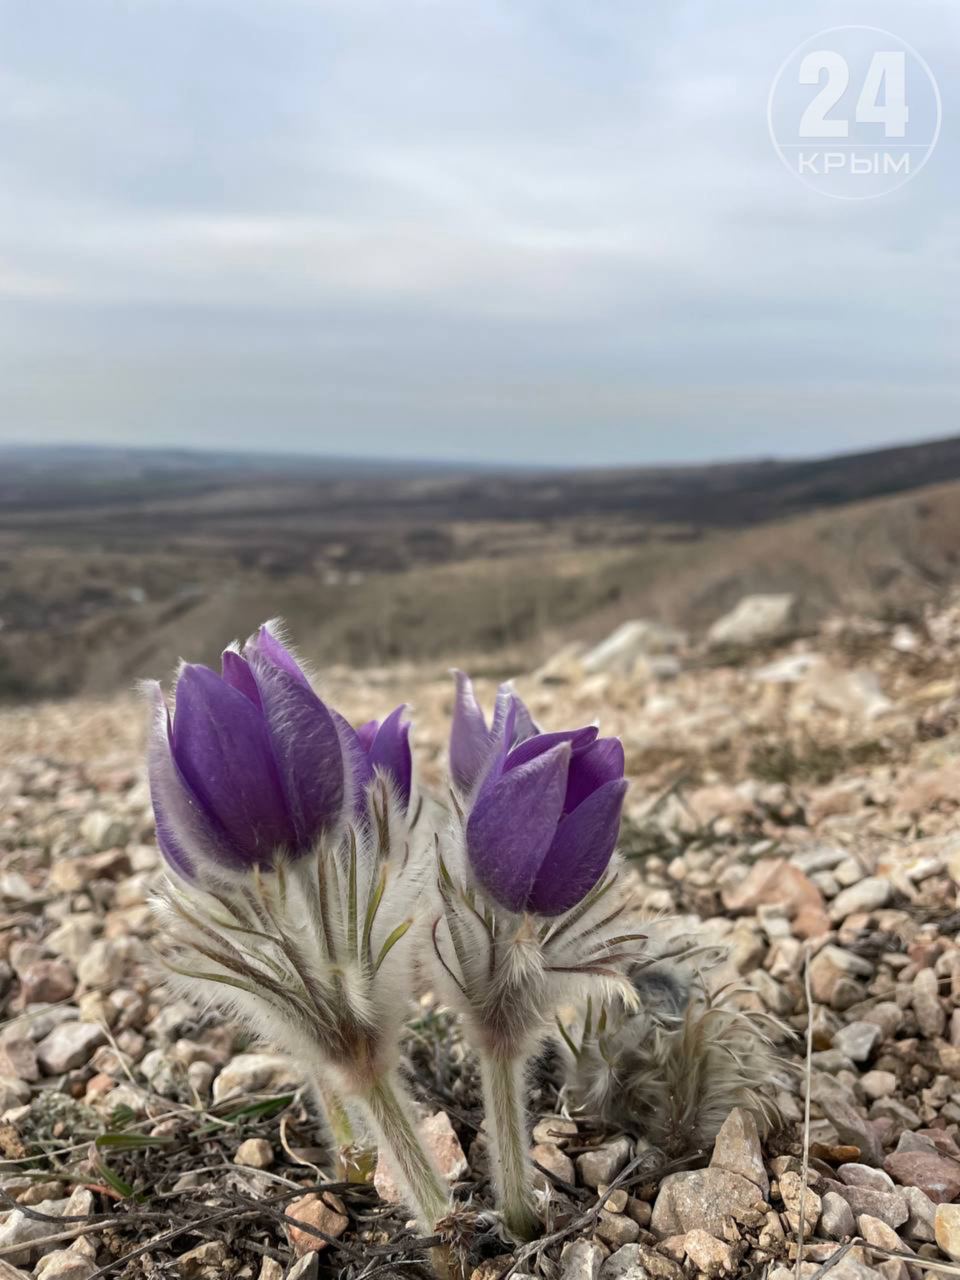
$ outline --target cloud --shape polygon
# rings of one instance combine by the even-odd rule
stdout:
[[[888,198],[847,204],[812,193],[784,172],[766,136],[766,92],[791,47],[836,20],[833,6],[819,0],[788,16],[752,0],[739,5],[511,0],[309,2],[130,0],[49,0],[42,6],[11,6],[0,64],[0,431],[23,438],[91,438],[217,444],[337,447],[438,456],[601,456],[610,460],[785,451],[955,430],[958,273],[957,141],[948,127],[925,173]],[[882,1],[849,5],[848,20],[889,27],[922,50],[944,86],[959,70],[953,9],[931,0],[904,7]]]

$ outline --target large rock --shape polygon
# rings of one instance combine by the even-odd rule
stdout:
[[[683,633],[656,621],[644,620],[631,620],[620,625],[606,639],[582,656],[581,665],[587,674],[602,672],[625,675],[632,674],[639,658],[644,656],[671,653],[683,647],[686,638]]]
[[[936,1244],[950,1258],[955,1261],[960,1261],[960,1204],[953,1204],[941,1203],[936,1207],[934,1224]]]
[[[712,1167],[705,1169],[685,1171],[671,1175],[662,1182],[653,1211],[650,1229],[661,1238],[685,1233],[698,1228],[721,1237],[728,1217],[749,1226],[759,1225],[764,1219],[767,1206],[756,1184],[739,1174]]]
[[[715,621],[709,630],[707,639],[710,646],[748,646],[772,640],[782,636],[790,630],[795,618],[796,598],[791,594],[758,594],[744,597],[729,613]]]
[[[884,1161],[884,1169],[900,1185],[919,1188],[934,1203],[952,1202],[960,1196],[960,1163],[939,1154],[903,1151],[890,1154]]]

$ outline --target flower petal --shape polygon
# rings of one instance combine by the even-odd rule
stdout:
[[[260,704],[259,695],[253,675],[248,663],[239,653],[232,649],[226,649],[221,657],[222,678],[224,682],[243,693],[259,708]]]
[[[298,853],[308,850],[322,833],[335,827],[343,818],[346,785],[344,748],[334,715],[314,693],[299,671],[296,675],[252,649],[250,663],[261,701],[270,744],[291,819],[294,836],[293,846]]]
[[[198,665],[185,665],[178,679],[173,727],[173,754],[178,767],[197,800],[215,817],[236,850],[250,864],[270,861],[277,848],[290,847],[294,834],[262,713],[245,694],[223,681],[212,669]]]
[[[366,788],[372,777],[372,769],[368,753],[358,732],[336,709],[330,708],[330,712],[338,732],[343,756],[344,780],[344,796],[343,803],[344,811],[350,810],[360,815],[364,814],[366,798]]]
[[[310,682],[292,654],[275,634],[273,629],[276,624],[271,622],[262,625],[254,635],[249,638],[243,648],[243,655],[252,665],[253,659],[262,660],[283,671],[301,682],[309,688]]]
[[[143,685],[151,704],[151,722],[148,736],[147,757],[148,774],[159,848],[167,862],[184,878],[193,879],[205,862],[227,867],[243,865],[214,818],[205,811],[180,774],[172,754],[170,718],[160,685],[153,680]]]
[[[562,810],[570,752],[570,744],[563,742],[528,762],[517,767],[483,788],[468,819],[466,831],[467,854],[474,873],[481,886],[500,904],[512,911],[522,911],[543,859],[553,840]]]
[[[572,908],[583,899],[600,879],[609,863],[617,841],[623,800],[627,787],[626,780],[615,780],[603,784],[569,815],[560,821],[555,838],[543,859],[529,893],[529,909],[546,916],[558,915]]]
[[[450,770],[455,785],[464,793],[469,792],[481,776],[488,761],[494,738],[487,726],[484,714],[476,698],[471,680],[463,671],[455,670],[454,674],[456,681],[456,688],[449,746]]]
[[[567,793],[564,805],[564,814],[569,814],[604,783],[621,779],[624,775],[625,761],[622,743],[618,738],[603,738],[594,742],[585,750],[576,754],[572,760],[568,778]]]
[[[380,726],[380,722],[374,719],[356,727],[356,735],[364,752],[369,755],[370,750]]]
[[[522,742],[509,751],[504,763],[504,771],[512,769],[551,749],[559,743],[569,742],[574,760],[593,743],[599,731],[595,726],[588,726],[581,729],[538,734]]]
[[[409,804],[412,782],[412,757],[410,743],[411,722],[401,719],[407,707],[403,704],[390,713],[379,727],[368,754],[370,765],[374,768],[379,768],[391,775],[399,793],[405,804]]]

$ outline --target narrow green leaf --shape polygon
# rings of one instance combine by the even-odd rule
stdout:
[[[392,931],[383,944],[380,950],[374,969],[376,973],[379,969],[388,953],[400,940],[410,928],[413,922],[412,920],[407,920],[399,925]]]

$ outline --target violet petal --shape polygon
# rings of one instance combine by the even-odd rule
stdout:
[[[456,686],[449,747],[450,770],[455,785],[464,793],[469,792],[481,776],[488,761],[494,738],[487,726],[484,714],[476,698],[471,680],[463,671],[454,671]]]
[[[261,711],[246,696],[224,681],[211,669],[198,665],[185,665],[178,679],[173,727],[173,755],[178,767],[196,798],[215,818],[241,856],[251,864],[270,861],[276,849],[290,846],[294,833]]]
[[[567,793],[564,805],[565,814],[571,813],[590,795],[605,783],[623,778],[625,764],[624,751],[621,741],[616,738],[603,738],[594,742],[585,750],[576,754],[572,760],[568,776]]]
[[[255,706],[260,707],[260,701],[255,680],[247,662],[240,654],[231,649],[227,649],[223,653],[221,658],[222,678],[224,682],[246,695]]]
[[[388,715],[379,727],[369,753],[370,766],[380,768],[391,775],[405,805],[409,805],[412,782],[412,757],[410,743],[411,722],[402,720],[406,707],[401,705]]]
[[[553,840],[562,810],[570,752],[569,743],[560,743],[551,750],[512,770],[482,789],[467,822],[466,835],[467,854],[476,879],[495,901],[512,911],[524,911],[529,892],[545,855]]]
[[[608,865],[617,841],[623,800],[627,787],[626,780],[615,780],[603,784],[568,816],[562,819],[550,848],[542,860],[528,897],[529,909],[546,916],[559,915],[577,905],[598,882]]]
[[[304,678],[254,653],[250,664],[258,687],[271,747],[292,822],[295,849],[299,852],[307,851],[322,833],[335,827],[342,820],[346,787],[344,751],[340,731],[331,712],[314,693]]]

